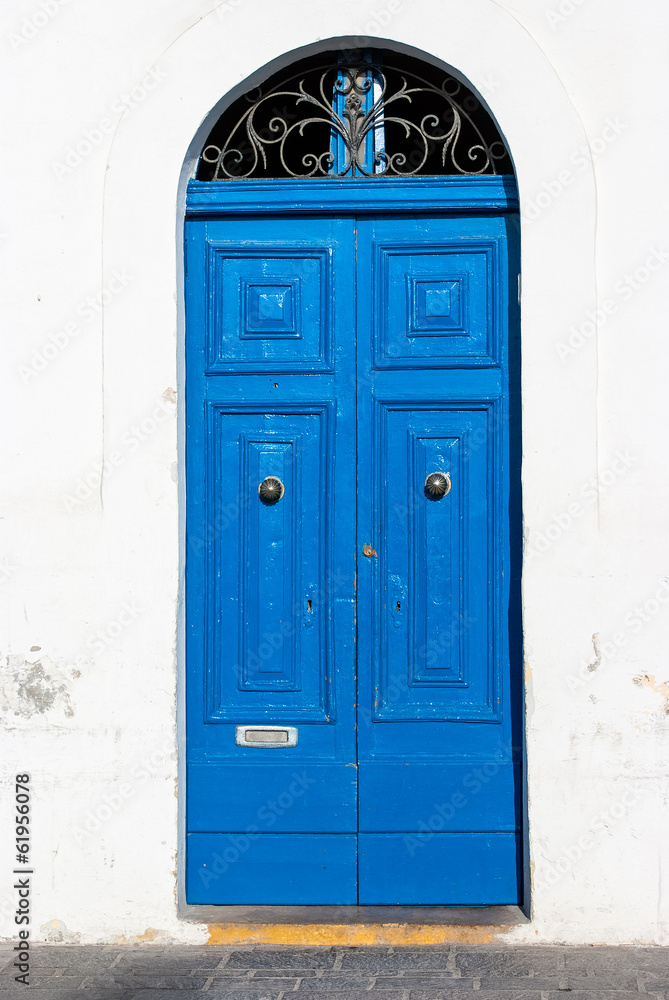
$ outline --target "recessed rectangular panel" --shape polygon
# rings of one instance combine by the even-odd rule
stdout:
[[[375,470],[379,517],[384,541],[376,578],[379,646],[377,694],[374,716],[377,720],[477,719],[494,722],[498,710],[493,701],[496,682],[490,552],[495,530],[493,492],[495,449],[495,430],[491,405],[474,403],[470,409],[432,406],[377,404],[377,433],[379,462]],[[437,472],[452,484],[447,494],[435,498],[426,487],[426,479]]]
[[[394,762],[360,762],[358,775],[360,800],[359,827],[361,831],[370,832],[415,831],[419,837],[440,832],[499,831],[513,832],[518,828],[520,818],[516,793],[520,779],[520,765],[511,761],[509,749],[503,757],[485,760],[473,757],[467,761],[413,762],[408,766],[405,760]]]
[[[359,834],[359,905],[509,905],[518,903],[519,835],[514,833],[436,833],[429,830],[390,834]]]
[[[296,747],[278,750],[257,750],[254,758],[250,748],[244,760],[188,764],[188,830],[201,832],[222,831],[243,832],[252,827],[263,833],[308,832],[337,833],[356,832],[356,791],[357,775],[355,767],[301,760]]]
[[[460,436],[448,437],[433,433],[424,435],[411,429],[409,433],[409,496],[412,483],[417,489],[416,501],[408,512],[408,523],[411,566],[410,581],[410,601],[407,613],[411,628],[409,637],[409,686],[465,685],[463,647],[460,640],[464,615],[464,585],[462,569],[462,529],[466,525],[462,510],[463,447],[466,443]],[[443,473],[452,487],[444,497],[432,497],[425,486],[428,475]]]
[[[330,254],[326,249],[282,248],[244,249],[208,243],[207,278],[208,284],[206,324],[207,374],[331,370],[331,327],[332,293]]]
[[[251,501],[245,509],[241,566],[243,611],[241,625],[240,688],[249,691],[299,691],[302,680],[298,667],[299,632],[296,628],[282,629],[286,622],[292,623],[298,571],[296,560],[301,548],[302,521],[296,503],[301,482],[301,436],[285,441],[274,438],[259,440],[242,433],[239,439],[242,467],[241,491],[245,491]],[[271,504],[260,501],[253,494],[254,483],[260,485],[267,477],[278,478],[284,486],[284,496]]]
[[[281,834],[261,833],[254,830],[245,833],[189,833],[187,840],[187,897],[190,904],[222,904],[296,905],[301,904],[355,905],[357,901],[356,872],[356,836],[341,834]]]
[[[241,723],[294,721],[296,716],[314,721],[333,717],[327,668],[330,645],[328,570],[328,529],[332,493],[327,488],[329,470],[328,406],[283,409],[268,405],[267,412],[212,406],[210,413],[207,522],[214,527],[209,553],[207,598],[210,627],[208,631],[207,718]],[[282,490],[265,499],[260,484],[278,480]],[[326,488],[313,491],[312,483],[322,483]]]
[[[437,368],[457,364],[494,364],[497,359],[493,282],[496,269],[496,244],[487,244],[445,241],[437,244],[420,243],[401,246],[378,244],[374,245],[374,365],[379,368]]]

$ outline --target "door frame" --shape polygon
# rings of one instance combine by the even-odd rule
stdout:
[[[507,214],[519,220],[519,203],[516,177],[509,175],[476,176],[322,179],[285,179],[205,182],[190,180],[187,187],[185,218],[222,219],[251,214],[256,215],[306,214],[369,215],[383,212],[416,216],[422,214]],[[515,697],[521,725],[522,773],[521,837],[525,863],[520,865],[523,903],[519,905],[471,907],[423,906],[296,906],[229,904],[190,904],[180,900],[179,917],[190,921],[238,924],[278,922],[288,924],[314,923],[355,925],[384,922],[454,924],[512,925],[527,922],[530,911],[529,888],[527,881],[528,829],[526,774],[524,686],[520,677]],[[522,622],[519,602],[515,659],[522,666]],[[512,551],[522,558],[520,537],[512,540]],[[189,469],[188,444],[186,439],[186,468]],[[186,366],[189,355],[187,334],[186,341]]]
[[[384,212],[417,214],[421,212],[435,214],[441,211],[450,213],[519,212],[519,204],[516,178],[511,175],[483,175],[471,177],[450,176],[436,177],[396,177],[329,179],[252,179],[207,182],[191,180],[188,184],[186,200],[186,218],[207,216],[216,217],[244,214],[318,213],[323,214],[349,213],[358,215]]]

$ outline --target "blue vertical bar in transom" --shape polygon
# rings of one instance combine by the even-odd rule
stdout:
[[[349,121],[345,115],[347,94],[347,70],[357,63],[359,67],[357,77],[360,88],[358,95],[361,101],[362,124],[366,124],[365,119],[378,104],[382,96],[382,82],[378,71],[379,65],[378,58],[373,62],[371,51],[364,51],[357,61],[342,55],[339,59],[340,70],[335,80],[333,91],[333,108],[334,118],[342,123],[347,133],[349,132]],[[377,158],[384,145],[383,109],[381,105],[374,114],[374,119],[362,141],[359,162],[368,174],[381,173],[384,165]],[[329,173],[335,175],[341,174],[346,169],[350,159],[345,140],[334,127],[331,131],[331,144],[330,148],[333,158]],[[354,162],[347,173],[353,176],[360,173]],[[369,69],[363,69],[361,64],[368,64]]]

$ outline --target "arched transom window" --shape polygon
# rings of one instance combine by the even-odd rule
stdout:
[[[238,98],[217,121],[202,151],[196,176],[199,181],[215,181],[254,178],[341,178],[399,176],[513,174],[513,168],[506,146],[490,114],[471,91],[451,75],[417,59],[387,50],[328,52],[301,61],[269,78],[262,86]]]

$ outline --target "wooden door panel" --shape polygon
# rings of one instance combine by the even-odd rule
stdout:
[[[239,722],[240,713],[252,713],[256,721],[283,722],[296,718],[327,721],[334,712],[330,686],[327,682],[327,664],[334,662],[328,600],[316,597],[333,559],[327,527],[332,520],[332,492],[326,489],[333,472],[328,458],[335,440],[327,425],[334,422],[333,405],[284,407],[269,399],[241,407],[211,404],[209,416],[209,490],[207,517],[223,526],[211,543],[206,589],[208,610],[207,633],[208,718]],[[268,477],[279,478],[285,492],[277,503],[264,503],[259,496],[259,485]],[[325,496],[312,505],[311,483],[326,484]],[[239,509],[237,518],[224,517],[231,499]]]
[[[357,837],[352,835],[298,834],[258,834],[253,831],[244,834],[188,833],[188,858],[187,889],[189,902],[203,904],[306,905],[310,904],[355,905],[357,896],[356,875]]]
[[[193,832],[207,832],[213,829],[239,833],[250,829],[259,834],[263,831],[278,833],[355,833],[357,828],[356,814],[357,780],[356,768],[352,765],[342,770],[339,764],[288,762],[264,766],[251,763],[209,761],[205,763],[191,763],[188,770],[188,805],[189,829]],[[248,749],[245,753],[247,761],[253,751]]]
[[[489,598],[489,581],[493,572],[491,542],[497,528],[493,499],[495,475],[492,405],[472,403],[470,409],[429,402],[400,404],[377,400],[374,412],[375,455],[373,459],[377,502],[373,516],[380,543],[374,568],[376,591],[373,611],[375,692],[374,719],[388,721],[480,719],[493,720],[499,716],[498,681],[496,674],[494,604]],[[424,486],[428,475],[442,472],[452,483],[448,494],[433,500]]]
[[[352,219],[246,217],[242,219],[190,220],[186,229],[187,301],[187,506],[188,708],[187,879],[189,902],[270,903],[355,903],[357,803],[354,622],[355,572],[355,361],[353,347],[354,225]],[[247,743],[243,727],[269,726],[286,741]],[[279,479],[284,490],[277,501],[262,495],[260,485],[269,478]]]
[[[519,836],[514,833],[434,833],[421,835],[421,830],[403,834],[359,834],[359,898],[362,905],[506,905],[517,900],[517,872],[519,861]]]
[[[515,311],[509,292],[509,244],[505,219],[498,217],[424,217],[413,220],[382,217],[360,220],[358,231],[358,402],[359,532],[376,555],[359,560],[359,904],[449,905],[517,902],[519,897],[519,748],[514,742],[510,646],[510,506],[511,492],[508,330]],[[450,491],[437,499],[424,488],[431,473],[449,477]],[[372,350],[361,333],[372,330]]]
[[[374,366],[379,369],[434,368],[496,365],[499,361],[499,330],[492,321],[495,299],[492,277],[497,265],[497,243],[467,239],[464,235],[448,243],[434,238],[434,229],[414,222],[411,228],[416,238],[414,244],[407,235],[396,245],[389,240],[374,245],[376,292],[374,327]]]
[[[246,372],[271,373],[295,370],[297,365],[303,371],[332,371],[332,336],[333,296],[332,258],[327,247],[318,247],[304,243],[251,246],[247,243],[237,246],[228,241],[220,243],[212,239],[207,242],[206,295],[210,305],[206,318],[207,374]]]
[[[359,828],[361,832],[413,831],[429,836],[437,832],[484,832],[491,829],[512,833],[518,828],[520,817],[520,762],[509,762],[502,746],[497,758],[448,761],[445,755],[443,761],[412,761],[409,767],[405,761],[360,763],[358,776],[360,797]],[[394,794],[379,794],[379,789],[392,789]]]

